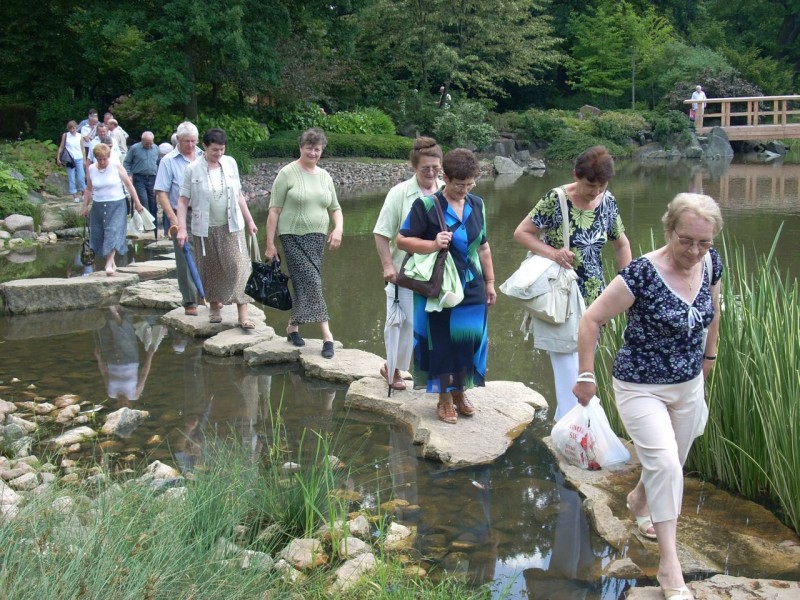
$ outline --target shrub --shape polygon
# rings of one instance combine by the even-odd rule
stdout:
[[[525,130],[525,113],[514,111],[510,111],[503,113],[499,113],[489,112],[486,118],[487,122],[498,131],[509,132],[518,132],[523,133]]]
[[[247,144],[229,144],[226,147],[225,153],[236,160],[240,174],[245,175],[252,173],[253,168],[251,156],[252,154],[252,146]]]
[[[94,105],[88,100],[75,98],[71,93],[64,93],[56,97],[45,100],[37,106],[37,113],[35,137],[44,140],[59,141],[62,133],[66,131],[66,123],[70,120],[80,121],[86,117],[87,110]]]
[[[324,152],[325,157],[366,157],[407,159],[413,145],[413,140],[400,136],[386,135],[340,134],[325,132],[329,142]],[[266,142],[254,142],[252,148],[252,156],[258,158],[285,158],[298,156],[298,140],[299,132],[285,132],[274,136]]]
[[[663,144],[668,142],[673,134],[684,132],[688,135],[692,125],[686,114],[680,111],[672,110],[664,112],[651,112],[646,114],[647,118],[650,123],[655,141]]]
[[[323,118],[320,126],[326,131],[333,133],[352,134],[391,135],[395,134],[395,125],[387,114],[376,108],[370,108],[350,112],[346,110]]]
[[[270,131],[293,131],[297,130],[302,131],[312,127],[321,127],[325,116],[320,106],[316,104],[308,102],[300,102],[289,105],[284,105],[277,107],[267,107],[261,110],[261,116],[265,120]]]
[[[132,95],[127,96],[121,96],[114,101],[109,109],[124,128],[134,138],[147,130],[154,132],[156,143],[170,139],[178,124],[185,119],[182,115],[165,110],[161,104],[152,99],[139,99]]]
[[[532,140],[538,140],[549,141],[555,139],[564,127],[562,117],[566,116],[559,111],[542,111],[533,109],[525,112],[521,117],[521,126],[524,133]]]
[[[397,132],[418,133],[422,135],[433,135],[435,119],[440,115],[441,111],[438,107],[438,97],[427,93],[421,93],[416,90],[408,90],[404,93],[399,94],[398,98],[384,107],[397,125]]]
[[[12,167],[21,173],[28,188],[39,190],[43,187],[45,178],[56,169],[55,159],[58,146],[51,141],[41,141],[32,139],[0,145],[0,158],[8,167]]]
[[[545,151],[546,158],[554,160],[571,160],[575,158],[582,152],[588,148],[595,145],[604,145],[613,156],[618,157],[628,156],[631,150],[618,145],[612,142],[593,136],[569,129],[563,129],[552,142]]]
[[[260,123],[251,117],[243,115],[212,115],[200,114],[194,122],[200,133],[201,141],[204,132],[212,128],[220,128],[225,131],[230,143],[264,141],[269,139],[269,130],[266,125]],[[173,131],[177,125],[173,126]]]
[[[454,104],[451,109],[442,111],[435,121],[434,128],[434,133],[439,143],[460,147],[471,146],[478,148],[486,145],[496,138],[497,132],[491,125],[486,122],[486,108],[478,102],[464,100]]]
[[[647,121],[641,114],[629,111],[623,112],[604,112],[594,120],[597,133],[598,136],[624,146],[629,143],[631,139],[637,139],[639,132],[649,129]]]
[[[28,187],[25,182],[13,176],[11,167],[0,162],[0,218],[4,218],[12,214],[25,214],[32,217],[31,206],[27,199]]]

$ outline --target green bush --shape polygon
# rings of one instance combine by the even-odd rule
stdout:
[[[235,159],[237,163],[240,175],[246,175],[252,173],[253,168],[251,156],[252,154],[252,144],[229,144],[226,146],[225,153]]]
[[[149,130],[153,132],[156,142],[169,141],[178,124],[186,119],[180,114],[167,111],[158,101],[151,99],[139,99],[132,95],[118,97],[109,109],[132,138],[137,139],[142,132]]]
[[[39,190],[43,188],[45,178],[58,168],[55,162],[58,146],[50,141],[41,141],[32,139],[0,145],[0,158],[8,167],[12,167],[19,171],[24,178],[26,186],[31,189]]]
[[[478,102],[464,100],[454,104],[451,109],[441,111],[434,124],[434,133],[440,144],[442,143],[457,147],[473,146],[479,148],[488,144],[497,137],[497,131],[486,120],[487,109]]]
[[[89,100],[77,99],[70,93],[65,92],[61,95],[45,100],[37,105],[37,112],[35,138],[59,142],[62,133],[66,131],[66,123],[70,120],[80,121],[85,118],[88,110],[93,105]]]
[[[22,181],[13,176],[11,167],[0,162],[0,218],[4,218],[12,214],[24,214],[32,216],[32,207],[27,200],[28,186]]]
[[[268,107],[261,109],[260,116],[267,124],[269,130],[274,132],[293,131],[302,131],[314,127],[321,127],[325,116],[318,104],[307,102],[301,102],[289,105],[282,105],[278,107]]]
[[[543,111],[532,109],[522,114],[520,121],[522,130],[530,140],[536,140],[549,141],[555,139],[564,127],[563,117],[570,113],[563,111]]]
[[[366,157],[407,159],[413,145],[413,140],[400,136],[386,135],[340,134],[326,132],[328,143],[324,153],[324,157]],[[254,142],[252,148],[252,157],[257,158],[280,158],[295,157],[299,156],[298,145],[299,132],[283,132],[264,142]]]
[[[646,117],[650,124],[655,141],[663,144],[668,142],[673,134],[685,133],[687,136],[692,127],[692,123],[682,111],[670,110],[665,112],[652,112],[646,113]]]
[[[383,107],[398,126],[397,132],[408,132],[408,134],[433,135],[435,119],[440,115],[441,111],[438,107],[438,93],[436,96],[426,93],[421,93],[416,90],[407,90],[403,93],[399,94],[397,98]]]
[[[395,125],[387,114],[376,108],[370,108],[354,111],[342,111],[323,118],[321,126],[326,132],[348,134],[395,135]]]
[[[597,133],[598,136],[621,145],[625,145],[638,138],[638,134],[643,131],[650,129],[648,123],[642,114],[630,111],[620,112],[604,112],[598,117],[594,119]]]
[[[260,123],[251,117],[243,115],[212,115],[200,114],[194,122],[200,133],[201,140],[205,131],[212,128],[220,128],[225,131],[230,143],[264,141],[269,139],[269,130],[266,125]]]
[[[575,158],[582,152],[588,148],[595,145],[604,145],[613,156],[618,157],[628,156],[631,152],[630,148],[625,148],[607,140],[592,136],[570,129],[563,129],[552,142],[545,151],[545,157],[552,160],[571,160]]]

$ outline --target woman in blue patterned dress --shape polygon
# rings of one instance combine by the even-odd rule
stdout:
[[[488,306],[495,304],[494,274],[491,253],[486,233],[485,209],[482,199],[469,193],[480,170],[474,153],[465,149],[455,149],[445,155],[442,162],[444,187],[433,195],[416,199],[396,238],[398,248],[410,253],[427,254],[449,247],[464,291],[464,300],[454,308],[445,308],[438,312],[426,312],[427,297],[414,293],[414,384],[416,388],[425,387],[428,393],[438,393],[437,417],[445,423],[456,424],[458,415],[473,416],[477,410],[465,394],[466,389],[485,385],[488,338]],[[441,231],[434,203],[438,203],[443,213],[447,231]]]
[[[604,146],[594,146],[581,153],[575,161],[572,183],[548,191],[517,227],[514,234],[515,240],[531,252],[548,258],[558,263],[564,268],[574,269],[578,277],[578,285],[587,305],[597,298],[604,288],[603,268],[601,254],[602,248],[610,239],[614,250],[617,267],[624,268],[631,261],[631,250],[614,196],[606,189],[615,172],[613,159]],[[574,340],[565,346],[554,344],[551,339],[534,334],[534,347],[548,351],[554,374],[557,408],[554,419],[559,420],[578,403],[571,389],[578,367],[578,359]],[[563,221],[558,192],[565,193],[569,212],[570,243],[565,246],[563,238]]]
[[[635,447],[642,466],[641,479],[627,497],[627,505],[636,520],[639,534],[659,540],[660,560],[657,577],[667,600],[692,599],[685,585],[677,552],[676,534],[683,493],[683,466],[694,438],[701,433],[704,425],[704,380],[714,365],[720,316],[719,295],[723,267],[719,254],[712,248],[713,240],[722,228],[723,220],[717,203],[710,196],[683,193],[674,198],[663,217],[666,245],[630,263],[613,281],[582,317],[579,329],[579,378],[573,389],[581,404],[586,405],[596,392],[594,369],[595,350],[601,325],[626,310],[628,319],[623,344],[614,361],[613,384],[618,411]]]

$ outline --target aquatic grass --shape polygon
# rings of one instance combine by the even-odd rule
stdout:
[[[696,440],[686,464],[686,469],[751,499],[778,507],[780,519],[800,533],[800,433],[800,291],[797,277],[780,269],[776,258],[780,228],[774,239],[770,252],[749,261],[746,249],[722,239],[722,254],[725,267],[721,291],[722,315],[716,365],[706,384],[709,419],[705,434]],[[622,341],[625,319],[623,314],[603,328],[599,346],[597,375],[602,400],[614,430],[621,435],[625,434],[614,405],[611,383],[611,364]]]

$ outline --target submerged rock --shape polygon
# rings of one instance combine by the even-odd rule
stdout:
[[[150,416],[149,411],[142,411],[124,407],[107,415],[105,422],[101,429],[101,433],[108,435],[115,435],[119,437],[127,437],[143,422]]]

